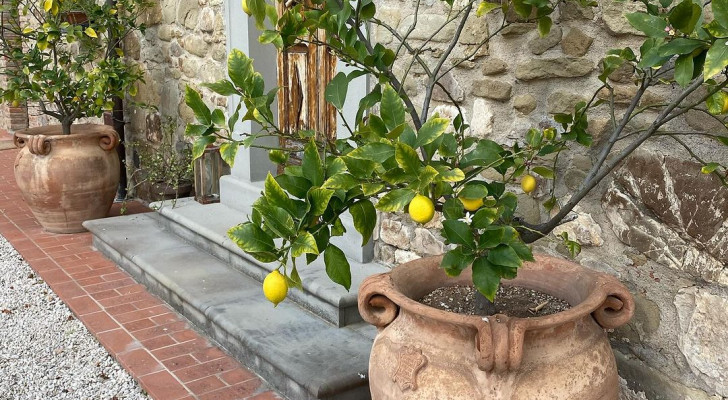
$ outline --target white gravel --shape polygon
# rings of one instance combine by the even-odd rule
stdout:
[[[46,283],[42,281],[8,242],[0,235],[0,400],[69,399],[77,400],[90,399],[150,399],[131,377],[107,352],[55,294]]]

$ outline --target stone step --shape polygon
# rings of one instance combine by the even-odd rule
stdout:
[[[172,207],[171,202],[155,203],[161,217],[160,222],[168,229],[203,250],[214,255],[234,268],[261,282],[268,273],[277,267],[276,263],[261,263],[241,250],[226,234],[231,227],[248,220],[250,213],[229,207],[220,203],[203,205],[191,199],[178,199]],[[304,291],[295,290],[289,291],[289,298],[293,301],[337,326],[344,326],[362,321],[357,306],[357,293],[361,282],[368,276],[387,271],[386,267],[375,263],[366,263],[349,259],[351,267],[352,285],[348,292],[341,286],[331,281],[326,274],[323,256],[307,266],[303,257],[296,262],[304,285]],[[361,245],[360,235],[354,245]],[[334,242],[337,246],[342,247],[340,243]]]
[[[369,354],[376,329],[361,323],[339,328],[300,307],[295,302],[285,301],[275,308],[262,295],[260,282],[229,267],[226,263],[178,237],[163,225],[163,217],[155,213],[148,213],[89,221],[83,225],[93,234],[95,246],[153,292],[171,305],[211,338],[219,343],[244,364],[252,369],[278,391],[292,400],[319,399],[355,400],[370,398],[367,375]]]

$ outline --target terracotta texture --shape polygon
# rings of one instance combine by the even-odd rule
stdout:
[[[21,148],[15,162],[15,178],[24,198],[38,221],[47,231],[57,233],[72,233],[86,231],[80,224],[85,220],[101,218],[106,216],[113,202],[119,182],[120,170],[119,159],[115,149],[119,142],[118,134],[110,126],[86,124],[88,125],[72,125],[72,135],[61,135],[61,125],[27,129],[16,132],[14,138],[16,146]]]
[[[537,256],[535,262],[523,264],[516,279],[502,283],[540,290],[565,300],[573,306],[569,310],[548,316],[523,319],[497,315],[488,318],[455,314],[425,306],[415,301],[436,288],[456,284],[471,284],[471,275],[464,273],[458,278],[449,278],[440,267],[441,256],[416,260],[399,266],[389,273],[368,277],[359,290],[359,310],[364,319],[379,328],[370,357],[370,386],[373,400],[444,400],[467,399],[522,400],[617,400],[619,384],[615,361],[605,330],[624,325],[633,315],[634,301],[626,288],[611,276],[591,271],[571,262],[546,256]]]

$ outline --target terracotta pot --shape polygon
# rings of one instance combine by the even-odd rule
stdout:
[[[634,308],[633,300],[626,288],[611,276],[588,270],[574,263],[546,256],[536,256],[536,262],[526,264],[519,270],[518,277],[502,284],[536,289],[567,301],[573,308],[553,315],[523,319],[497,315],[486,318],[456,314],[428,307],[415,301],[436,288],[458,284],[471,285],[471,276],[465,273],[457,278],[449,278],[439,266],[442,257],[420,259],[398,266],[389,273],[372,276],[365,280],[359,291],[359,310],[364,319],[379,328],[371,353],[369,375],[372,400],[431,400],[468,399],[527,400],[617,400],[619,384],[615,361],[605,330],[623,325],[631,318]]]
[[[21,148],[15,162],[15,178],[24,198],[36,218],[46,231],[56,233],[72,233],[85,231],[81,223],[86,220],[106,217],[115,197],[119,181],[120,171],[119,159],[115,149],[119,142],[119,137],[111,126],[87,124],[85,125],[72,125],[72,135],[62,135],[60,125],[26,129],[15,133],[14,138],[16,146]]]

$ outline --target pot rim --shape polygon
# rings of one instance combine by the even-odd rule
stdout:
[[[119,135],[112,126],[101,124],[90,124],[75,124],[71,125],[71,134],[67,135],[62,134],[62,126],[58,124],[29,128],[14,132],[13,137],[14,143],[17,148],[26,148],[33,154],[43,156],[49,154],[53,143],[63,143],[65,147],[70,143],[87,140],[99,140],[98,144],[104,151],[111,151],[119,144],[120,140]]]
[[[551,256],[538,254],[533,262],[526,262],[519,270],[519,276],[526,271],[531,271],[558,274],[565,276],[576,273],[583,285],[587,286],[588,294],[575,304],[569,301],[571,308],[567,310],[545,316],[524,318],[512,317],[502,314],[496,314],[489,317],[465,315],[438,309],[423,304],[407,296],[399,290],[392,276],[405,269],[416,268],[427,268],[435,262],[438,268],[443,256],[434,256],[411,261],[397,266],[390,272],[371,277],[376,279],[376,290],[368,296],[366,286],[362,284],[363,293],[360,289],[360,312],[362,296],[368,301],[374,295],[382,295],[386,297],[400,308],[441,322],[477,328],[490,319],[494,319],[500,322],[518,325],[525,330],[552,328],[569,322],[578,320],[592,313],[599,324],[608,330],[622,325],[630,319],[634,310],[634,304],[631,294],[617,279],[609,275],[588,269],[578,264]],[[503,280],[502,285],[517,286],[525,281],[517,277],[509,280]]]
[[[83,124],[75,124],[71,125],[71,135],[66,135],[62,134],[62,125],[58,124],[54,124],[35,127],[14,131],[14,137],[26,139],[29,137],[37,135],[45,135],[47,139],[56,140],[69,137],[90,136],[96,136],[100,134],[106,134],[112,131],[116,133],[113,127],[109,125],[88,123]]]

